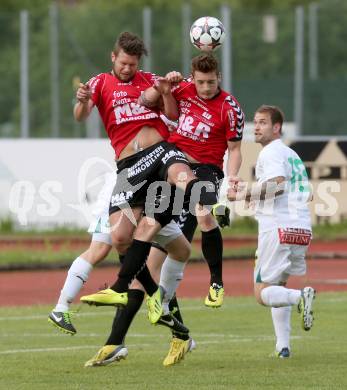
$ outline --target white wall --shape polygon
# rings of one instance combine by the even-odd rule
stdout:
[[[108,140],[63,139],[57,140],[46,139],[32,140],[11,140],[0,140],[0,218],[8,216],[24,228],[35,226],[47,227],[56,225],[69,224],[83,227],[87,226],[90,215],[90,209],[86,200],[86,193],[89,200],[89,205],[93,202],[104,181],[103,175],[116,167],[114,160],[114,152]]]

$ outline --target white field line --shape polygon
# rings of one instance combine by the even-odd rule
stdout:
[[[0,321],[12,321],[35,320],[40,320],[48,318],[49,312],[47,314],[15,316],[1,316]],[[86,312],[78,311],[73,315],[76,317],[93,317],[110,316],[115,314],[115,308],[113,311],[109,310],[98,310],[97,308],[92,312]],[[235,304],[231,302],[223,305],[221,309],[222,311],[243,307],[248,307],[252,308],[257,307],[256,302],[244,303],[235,303]],[[197,305],[191,306],[187,306],[181,305],[180,307],[183,312],[190,311],[210,311],[213,309],[206,308],[201,304],[197,303]],[[322,303],[338,303],[347,301],[347,297],[330,298],[325,297],[321,301],[319,291],[317,298]],[[143,314],[147,313],[147,309],[141,309],[138,314]]]
[[[0,321],[12,321],[35,320],[40,320],[48,318],[49,312],[45,314],[34,315],[12,316],[1,316]],[[115,308],[113,311],[109,310],[99,310],[99,312],[97,308],[92,312],[87,312],[77,311],[74,316],[77,317],[97,317],[115,315]],[[220,310],[224,310],[222,311],[243,307],[248,307],[252,308],[257,307],[256,302],[244,303],[230,303],[224,304]],[[186,306],[182,305],[180,306],[183,313],[187,311],[205,311],[207,312],[213,310],[203,306],[202,304],[197,303],[197,305],[191,306]],[[317,298],[322,303],[332,303],[347,302],[347,295],[344,297],[329,298],[325,297],[321,301],[319,291]],[[146,309],[140,309],[139,314],[147,313]]]
[[[0,321],[8,321],[15,320],[13,321],[24,320],[39,320],[43,319],[48,318],[49,312],[46,314],[30,315],[24,316],[26,315],[20,316],[6,316],[0,317]],[[115,308],[113,311],[107,310],[100,310],[99,312],[97,308],[92,312],[86,312],[78,311],[72,315],[75,317],[93,317],[115,315]],[[193,306],[187,306],[181,305],[180,307],[183,312],[190,311],[211,311],[215,309],[210,309],[198,304],[199,305]],[[238,307],[245,306],[253,307],[257,304],[236,304],[235,305],[231,304],[223,305],[223,310],[226,310]],[[137,313],[142,314],[147,313],[147,309],[142,309]]]
[[[16,354],[21,353],[25,353],[58,352],[62,352],[87,349],[93,349],[97,350],[101,346],[88,346],[82,345],[84,346],[62,347],[40,348],[16,349],[10,350],[0,351],[0,355]],[[242,342],[267,341],[271,340],[271,341],[275,338],[271,336],[263,336],[259,337],[246,337],[248,338],[239,337],[234,339],[228,340],[228,342],[237,343]],[[197,345],[225,344],[225,340],[212,340],[210,341],[198,341]],[[126,345],[130,348],[145,347],[151,346],[153,349],[153,343],[148,344],[146,343],[142,343],[138,344],[130,344]],[[299,339],[303,337],[300,336],[294,336],[293,338]],[[165,344],[165,348],[167,347]]]
[[[200,333],[192,332],[195,339],[196,338],[203,338],[226,339],[226,338],[231,340],[234,339],[236,340],[245,339],[244,335],[227,334],[215,333]],[[62,337],[62,333],[54,332],[52,333],[28,333],[20,334],[20,337],[35,337],[37,340],[37,337],[50,337],[48,338],[57,337]],[[145,338],[156,339],[160,338],[167,339],[167,335],[157,334],[129,333],[128,338]],[[252,339],[253,341],[274,340],[274,336],[266,335],[251,335],[246,337],[248,339]],[[78,337],[96,337],[103,336],[103,333],[78,333]],[[18,333],[0,333],[0,338],[18,337]],[[301,339],[303,336],[291,336],[291,339]]]

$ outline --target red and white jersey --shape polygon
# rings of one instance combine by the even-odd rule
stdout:
[[[238,102],[233,96],[222,90],[212,99],[206,100],[199,97],[194,84],[189,81],[182,81],[178,86],[173,88],[172,92],[178,103],[180,115],[177,130],[169,135],[169,142],[173,143],[180,149],[188,154],[200,163],[213,164],[223,169],[223,159],[227,146],[227,141],[239,141],[242,139],[244,123],[244,114]]]
[[[135,137],[142,127],[147,126],[156,128],[163,138],[167,139],[169,133],[167,127],[160,118],[160,113],[159,109],[153,108],[147,108],[138,104],[137,101],[143,91],[153,85],[157,76],[149,72],[137,71],[133,79],[128,82],[123,82],[111,73],[102,73],[90,79],[88,82],[92,92],[92,100],[98,109],[108,135],[117,157],[128,143]]]

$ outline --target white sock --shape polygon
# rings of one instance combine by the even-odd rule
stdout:
[[[286,306],[284,307],[272,307],[271,311],[274,328],[276,336],[276,351],[280,352],[284,347],[290,349],[290,342],[291,322],[290,324],[291,316],[291,312],[292,306]]]
[[[164,313],[169,313],[169,308],[168,306],[170,301],[173,297],[178,286],[183,277],[183,273],[186,262],[182,262],[172,259],[168,256],[167,256],[163,264],[161,271],[160,280],[160,284],[165,290],[165,295],[163,301],[163,305]]]
[[[54,310],[60,312],[65,312],[69,310],[70,305],[77,295],[81,289],[83,285],[87,280],[89,276],[89,274],[93,267],[89,262],[78,256],[73,262],[70,267],[63,287],[57,304]]]
[[[280,307],[292,305],[296,305],[299,303],[301,296],[301,291],[299,290],[289,289],[282,286],[270,286],[265,288],[261,292],[261,296],[263,303],[267,306],[276,307]]]

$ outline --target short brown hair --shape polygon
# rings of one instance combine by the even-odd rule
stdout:
[[[209,53],[203,53],[193,58],[191,64],[191,71],[193,75],[195,71],[198,71],[204,73],[215,72],[218,76],[219,74],[219,67],[217,59],[211,54]]]
[[[282,111],[279,107],[270,105],[261,105],[256,111],[256,113],[269,113],[271,120],[273,126],[275,123],[279,123],[281,127],[280,128],[280,133],[282,133],[282,127],[284,120],[284,115]]]
[[[113,53],[117,56],[122,49],[127,55],[137,56],[139,60],[143,55],[147,55],[148,53],[143,41],[143,40],[136,35],[132,33],[128,32],[122,32],[119,36],[115,44],[113,49]]]

